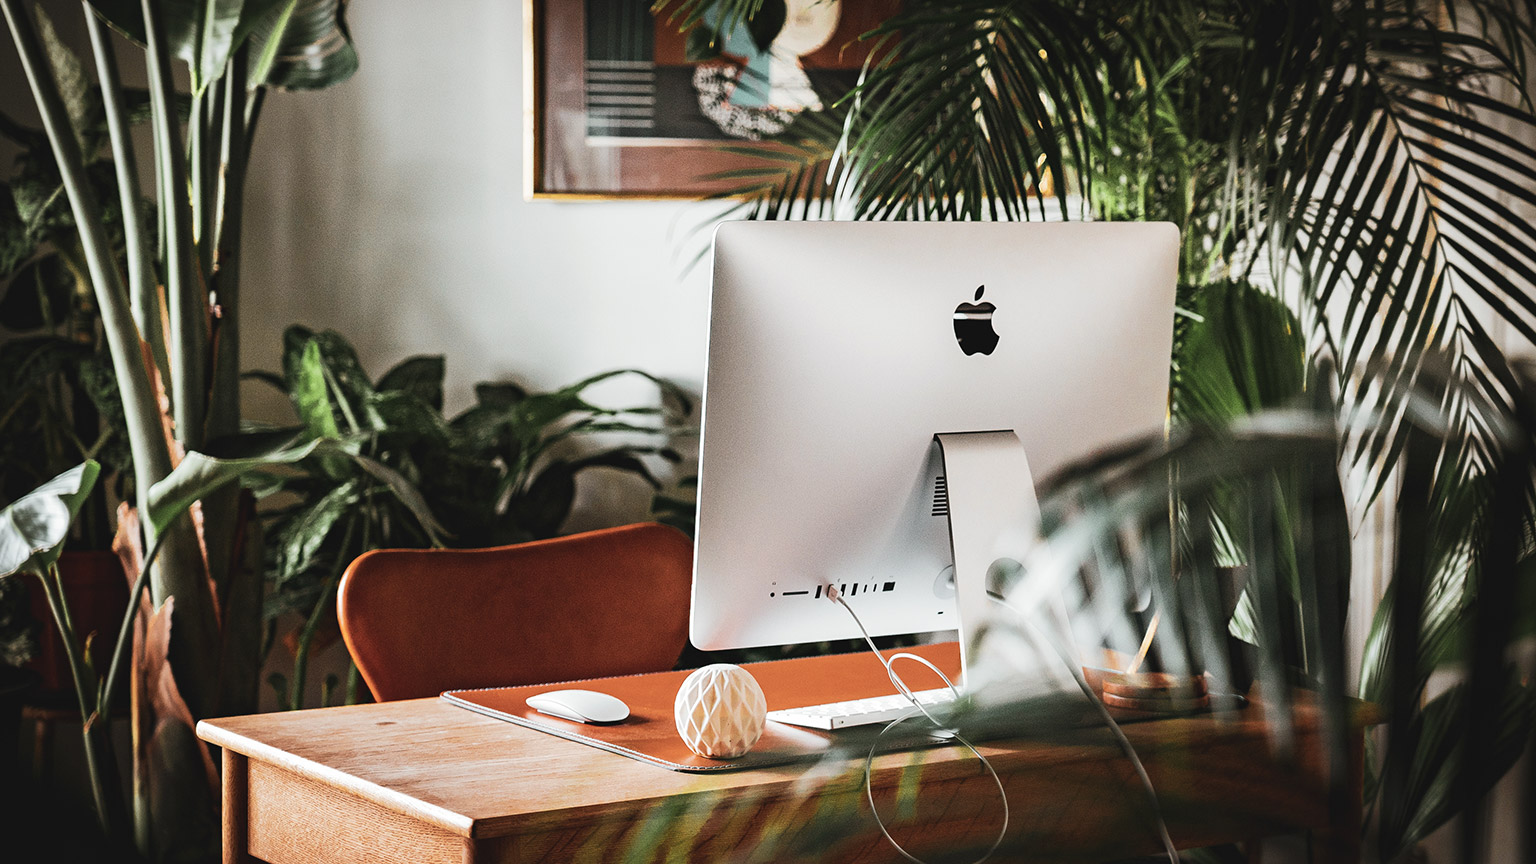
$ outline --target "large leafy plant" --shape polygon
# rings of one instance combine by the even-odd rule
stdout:
[[[132,476],[122,408],[107,347],[103,339],[83,249],[47,135],[0,113],[0,134],[20,151],[0,187],[0,326],[8,335],[0,350],[0,405],[8,406],[0,416],[0,500],[15,500],[50,477],[88,458],[100,463],[105,477],[75,522],[72,548],[108,549],[114,529],[103,485],[113,480],[113,498],[132,497]],[[98,193],[112,200],[101,213],[116,262],[126,267],[122,212],[115,194],[115,179],[100,88],[92,84],[76,54],[59,39],[50,20],[39,8],[38,18],[49,65],[63,85],[66,103],[83,147],[87,176]],[[126,88],[123,94],[130,124],[141,125],[148,116],[146,91]]]
[[[0,187],[0,329],[6,332],[0,346],[0,419],[0,501],[15,501],[59,472],[88,458],[100,463],[106,476],[72,522],[72,549],[109,549],[114,532],[107,486],[120,501],[131,494],[132,478],[121,408],[109,355],[103,341],[78,236],[67,201],[57,193],[60,179],[46,136],[0,113],[0,134],[20,150]],[[69,81],[72,111],[97,144],[84,149],[98,155],[86,168],[94,184],[110,191],[113,181],[112,165],[98,146],[107,134],[98,91],[88,86],[77,57],[59,41],[49,20],[39,9],[39,20],[50,63],[61,80]],[[36,652],[28,593],[20,580],[7,580],[0,591],[0,664],[20,665]],[[103,212],[116,259],[123,261],[121,214],[113,206]],[[143,103],[143,92],[127,97]]]
[[[118,537],[132,559],[165,534],[163,559],[149,572],[150,602],[167,613],[174,597],[175,628],[166,628],[168,667],[176,699],[135,713],[133,835],[141,852],[157,857],[182,857],[214,843],[212,832],[196,829],[213,823],[216,779],[206,769],[208,756],[190,728],[197,718],[254,708],[259,640],[259,573],[240,564],[241,550],[251,546],[238,490],[228,487],[212,493],[195,508],[163,523],[149,517],[153,487],[165,481],[182,455],[239,430],[238,372],[240,309],[239,259],[244,180],[264,96],[270,87],[317,88],[345,79],[358,65],[336,0],[251,0],[205,4],[103,0],[82,5],[106,133],[102,137],[79,94],[90,91],[85,68],[49,62],[44,42],[22,0],[0,0],[0,4],[40,116],[59,179],[48,194],[67,200],[78,240],[78,258],[90,286],[114,375],[136,482],[133,493],[139,519],[120,513]],[[139,155],[130,132],[131,106],[120,74],[114,29],[143,49],[153,152]],[[190,73],[190,106],[183,131],[171,66],[180,60]],[[114,207],[121,215],[123,259],[120,268],[104,214]],[[152,208],[144,206],[139,165],[150,167]],[[153,806],[151,793],[184,806]]]
[[[362,552],[375,548],[480,547],[553,537],[572,510],[579,474],[604,467],[636,476],[655,489],[661,486],[646,459],[678,460],[667,441],[691,411],[689,398],[673,384],[631,369],[602,373],[548,393],[529,392],[507,381],[477,384],[475,404],[451,419],[443,417],[444,359],[440,356],[408,357],[375,380],[367,374],[351,345],[338,333],[294,326],[284,334],[283,373],[251,373],[286,392],[301,426],[252,433],[215,448],[220,455],[259,451],[277,438],[285,445],[267,465],[260,456],[239,462],[246,483],[275,504],[268,516],[266,619],[274,628],[291,612],[302,621],[286,638],[296,654],[293,676],[275,675],[271,681],[288,707],[303,707],[308,660],[316,639],[335,637],[334,594],[345,567]],[[661,390],[658,403],[606,408],[589,400],[588,390],[620,375],[647,378]],[[348,442],[342,453],[327,447],[294,461],[290,456],[301,443]],[[356,700],[360,681],[352,667],[345,688],[347,702]],[[321,692],[324,703],[338,682],[328,681]],[[584,436],[602,446],[575,447]]]
[[[1402,486],[1396,502],[1393,592],[1410,600],[1381,605],[1362,677],[1364,692],[1376,706],[1351,706],[1344,642],[1351,583],[1351,529],[1337,466],[1342,452],[1387,419],[1343,412],[1323,394],[1312,394],[1313,405],[1236,417],[1226,424],[1177,426],[1168,441],[1149,441],[1078,466],[1049,481],[1042,504],[1044,537],[1015,570],[1020,576],[1004,593],[1015,599],[1067,595],[1076,634],[1108,642],[1125,629],[1123,592],[1148,591],[1162,620],[1152,649],[1159,666],[1177,672],[1209,671],[1219,681],[1229,677],[1229,659],[1221,644],[1232,624],[1212,606],[1229,525],[1244,533],[1257,694],[1273,747],[1282,754],[1295,740],[1293,707],[1304,700],[1316,703],[1331,806],[1353,805],[1352,761],[1346,738],[1362,707],[1386,723],[1366,742],[1365,789],[1367,849],[1375,860],[1400,860],[1416,843],[1460,814],[1459,860],[1504,860],[1510,850],[1490,846],[1486,830],[1496,784],[1513,766],[1536,728],[1536,689],[1517,674],[1514,658],[1529,652],[1520,642],[1536,630],[1536,613],[1524,496],[1536,458],[1536,388],[1519,372],[1513,413],[1485,403],[1478,407],[1491,419],[1491,465],[1449,498],[1431,489],[1446,439],[1456,434],[1455,411],[1437,395],[1449,388],[1465,400],[1483,398],[1446,382],[1449,367],[1438,357],[1423,370],[1425,388],[1410,393],[1401,431],[1406,438]],[[1420,608],[1448,602],[1447,623],[1421,632]],[[1438,671],[1459,679],[1426,701],[1422,677]],[[1455,568],[1431,553],[1449,537],[1460,538]],[[1027,618],[999,624],[1004,630],[1028,627]],[[1296,694],[1297,682],[1314,693]]]

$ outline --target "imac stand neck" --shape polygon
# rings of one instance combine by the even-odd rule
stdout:
[[[963,680],[970,680],[978,629],[988,612],[987,579],[991,564],[1001,555],[1000,541],[1019,536],[1032,537],[1040,517],[1031,472],[1022,443],[1012,430],[936,433],[947,486],[949,531],[954,568]]]

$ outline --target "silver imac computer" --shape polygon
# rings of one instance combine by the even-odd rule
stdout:
[[[961,619],[986,605],[983,581],[997,534],[1027,524],[1034,502],[1032,479],[1125,438],[1165,428],[1178,248],[1177,227],[1164,223],[731,222],[720,225],[714,238],[712,302],[702,416],[691,635],[697,648],[715,650],[858,638],[858,624],[825,594],[834,585],[874,636],[964,629]]]

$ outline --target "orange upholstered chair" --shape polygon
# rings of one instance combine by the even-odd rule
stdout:
[[[691,579],[692,544],[679,530],[657,524],[638,524],[510,546],[475,550],[376,550],[360,556],[350,565],[339,587],[337,610],[344,641],[365,682],[379,701],[435,696],[444,690],[531,684],[669,670],[686,645]]]

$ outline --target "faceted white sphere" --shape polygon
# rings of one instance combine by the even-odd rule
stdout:
[[[733,664],[714,664],[697,669],[685,680],[676,697],[674,714],[679,735],[692,751],[707,758],[730,759],[746,754],[761,737],[766,721],[766,702],[761,688],[749,672]]]

